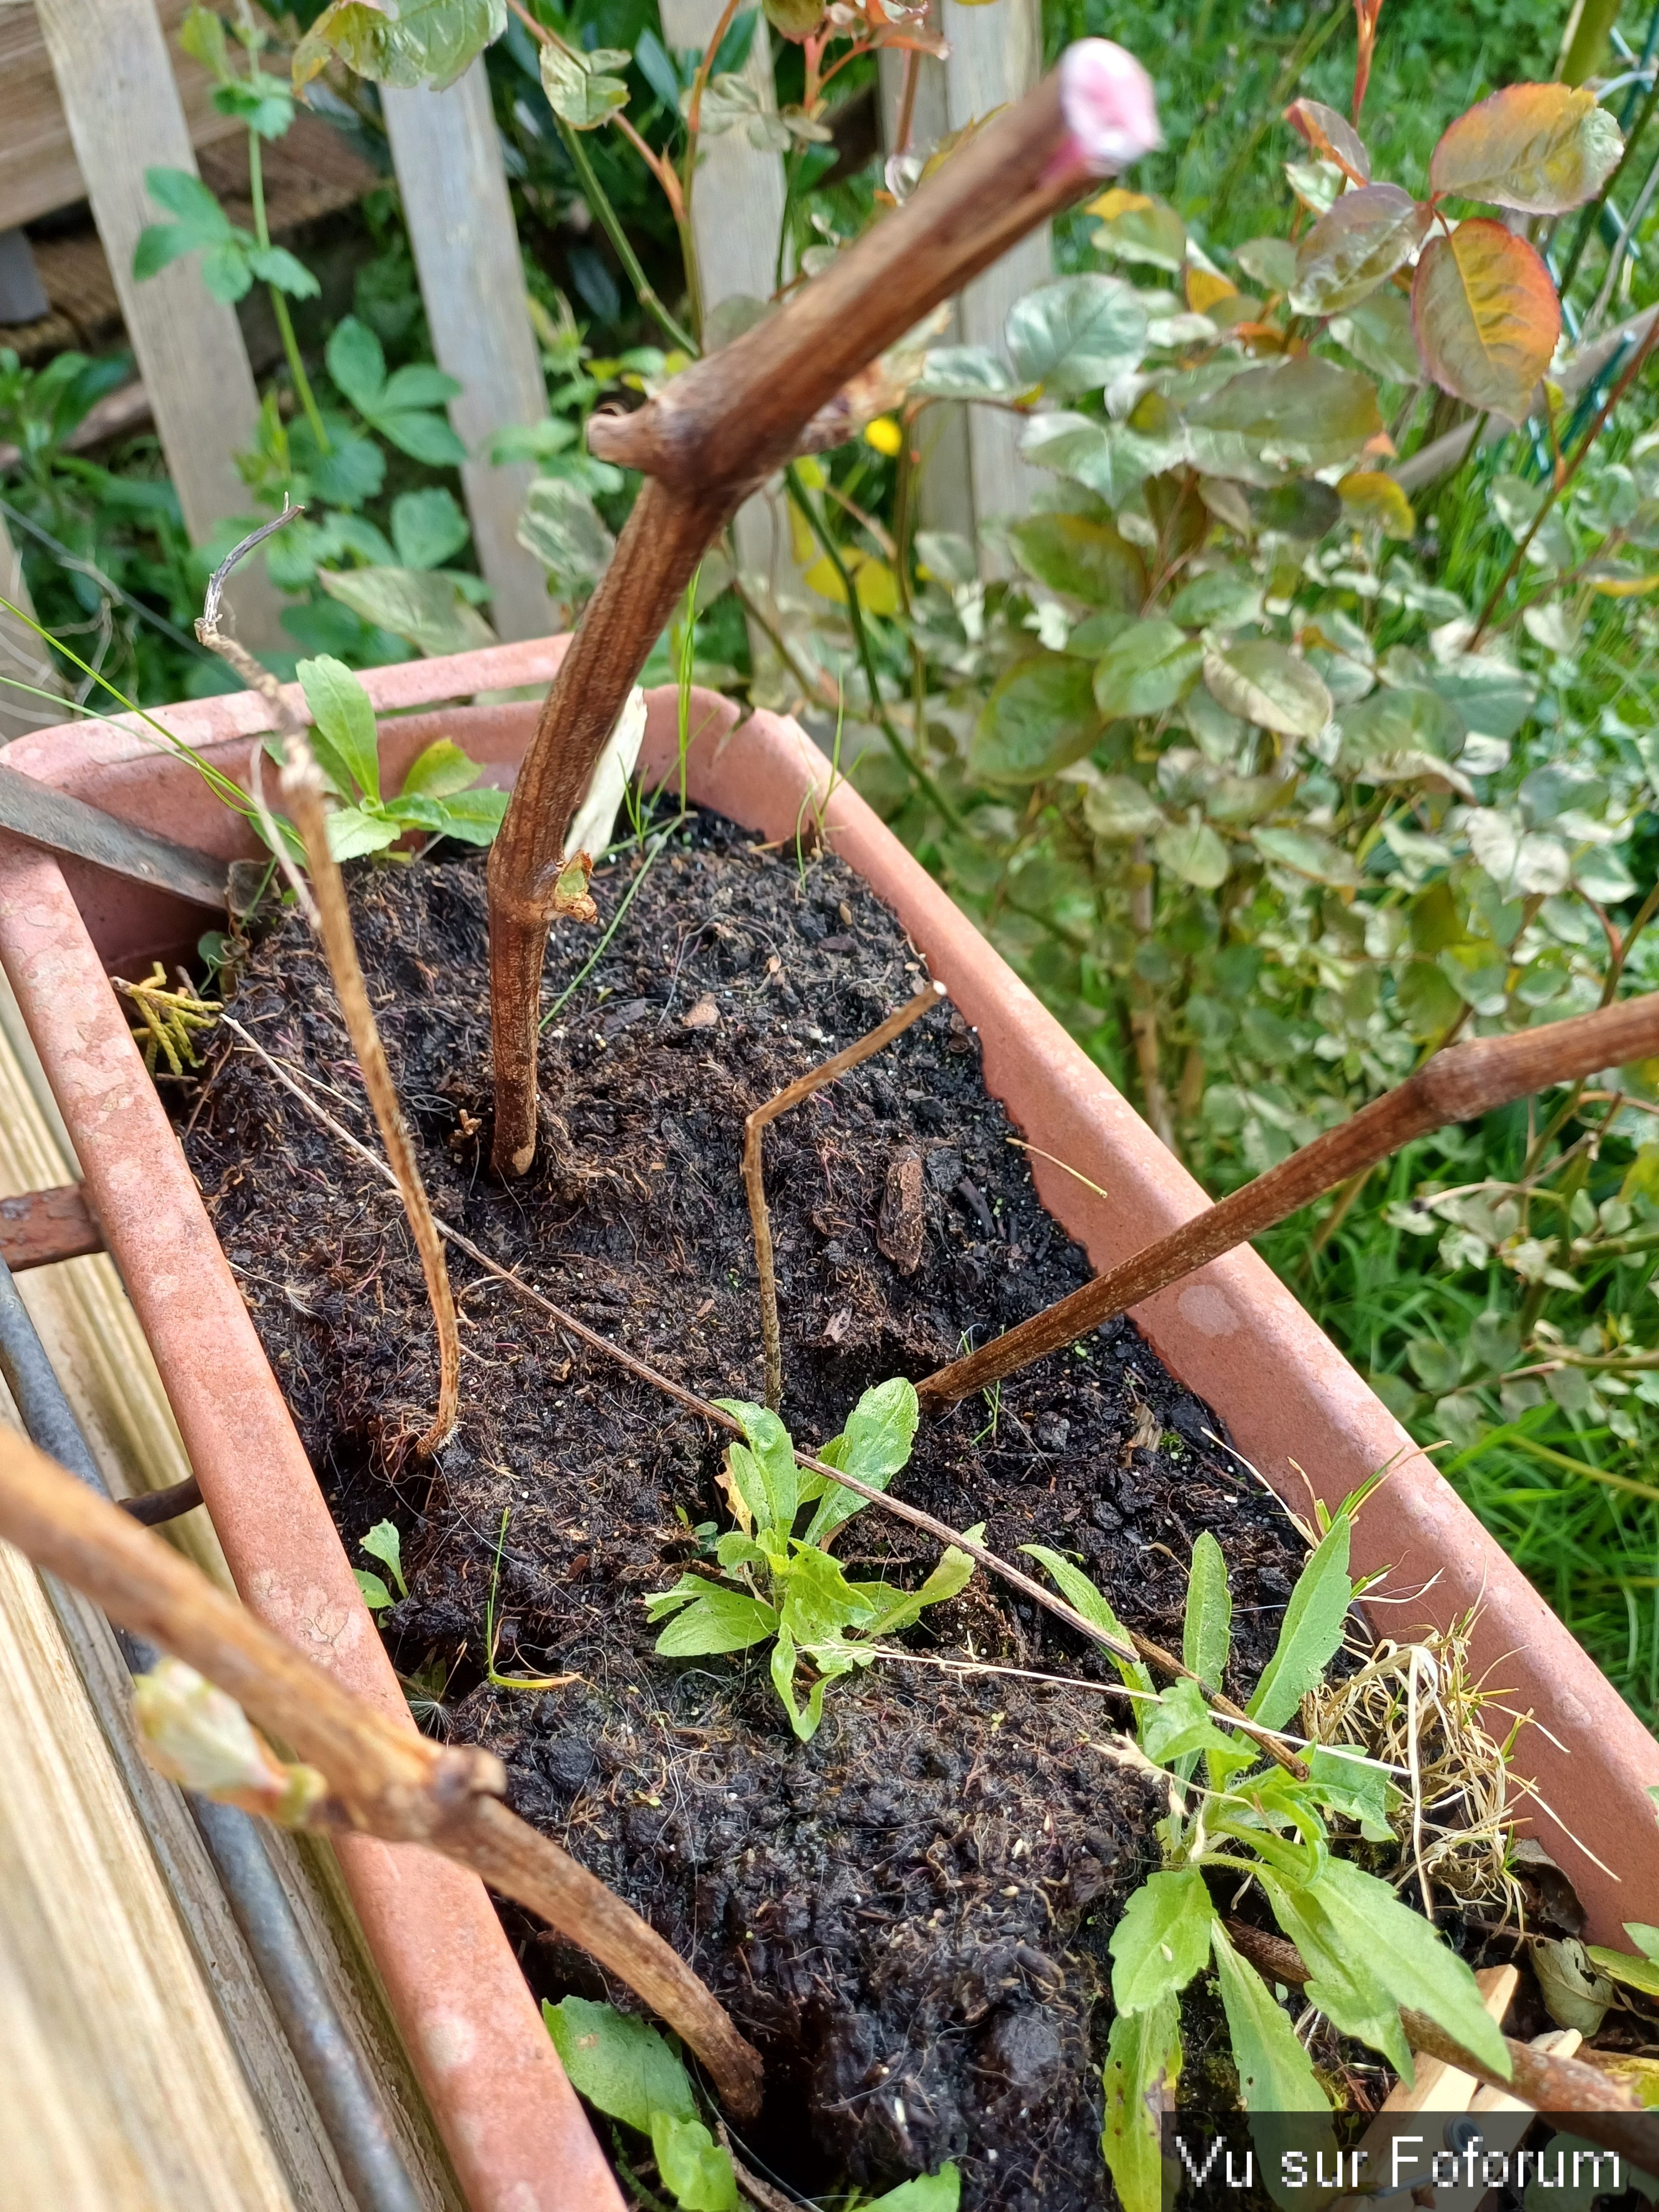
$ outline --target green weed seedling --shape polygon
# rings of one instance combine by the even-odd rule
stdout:
[[[537,1692],[559,1688],[578,1678],[569,1674],[543,1677],[501,1674],[496,1668],[496,1654],[499,1639],[498,1607],[501,1565],[510,1522],[510,1507],[502,1512],[487,1602],[485,1625],[486,1679],[491,1688]]]
[[[867,1502],[798,1467],[791,1437],[775,1414],[744,1401],[719,1401],[741,1425],[748,1442],[730,1446],[723,1482],[738,1527],[720,1536],[715,1548],[724,1583],[687,1572],[672,1589],[646,1599],[651,1620],[669,1620],[655,1647],[665,1656],[684,1658],[740,1650],[772,1640],[771,1676],[798,1738],[808,1741],[818,1728],[828,1682],[879,1657],[874,1640],[911,1624],[926,1607],[957,1595],[973,1571],[969,1555],[950,1547],[917,1591],[897,1591],[884,1583],[852,1583],[826,1547],[829,1539]],[[822,1460],[882,1490],[908,1461],[918,1418],[917,1393],[908,1380],[897,1377],[864,1393],[842,1434],[822,1448]],[[801,1659],[810,1659],[817,1673],[804,1706],[796,1700],[795,1680]],[[809,1504],[816,1507],[803,1537],[793,1534],[796,1520]]]
[[[572,1996],[543,2006],[544,2021],[572,2084],[588,2104],[637,2135],[648,2137],[659,2181],[684,2212],[738,2212],[738,2195],[731,2158],[699,2116],[697,2095],[678,2049],[647,2022],[599,2002]],[[960,2192],[959,2170],[948,2162],[935,2173],[906,2182],[866,2205],[863,2212],[957,2212]],[[617,2141],[618,2165],[637,2196],[643,2197]]]
[[[1218,1979],[1245,2109],[1254,2114],[1328,2111],[1331,2102],[1290,2019],[1269,1986],[1231,1942],[1204,1876],[1210,1869],[1261,1888],[1279,1926],[1311,1969],[1307,1998],[1338,2030],[1377,2049],[1409,2083],[1413,2075],[1400,2008],[1419,2008],[1507,2079],[1508,2052],[1468,1968],[1388,1884],[1336,1854],[1326,1819],[1333,1814],[1356,1823],[1367,1841],[1393,1841],[1389,1814],[1399,1799],[1385,1769],[1356,1753],[1312,1748],[1307,1780],[1261,1761],[1255,1747],[1216,1724],[1193,1680],[1181,1680],[1158,1695],[1144,1667],[1119,1662],[1125,1684],[1138,1692],[1139,1752],[1169,1776],[1171,1811],[1158,1827],[1164,1864],[1136,1890],[1110,1939],[1115,2012],[1106,2063],[1103,2153],[1127,2212],[1157,2212],[1162,2198],[1158,2117],[1172,2099],[1182,2062],[1179,1995],[1207,1965]],[[1356,1588],[1348,1572],[1354,1498],[1333,1517],[1297,1582],[1274,1651],[1248,1704],[1249,1717],[1268,1729],[1284,1729],[1336,1654]],[[1207,1530],[1194,1547],[1183,1641],[1183,1662],[1208,1683],[1219,1683],[1231,1648],[1231,1600],[1221,1547]],[[1025,1546],[1081,1613],[1114,1634],[1123,1634],[1107,1601],[1078,1568],[1045,1547]]]
[[[328,814],[329,845],[337,860],[384,851],[412,830],[482,847],[491,843],[506,809],[507,793],[497,789],[474,789],[480,770],[451,739],[440,738],[418,756],[408,770],[397,798],[382,797],[374,708],[362,684],[340,660],[323,656],[299,663],[297,673],[313,719],[309,739],[319,769],[339,803]],[[280,758],[280,740],[270,744]]]
[[[401,1565],[400,1534],[395,1525],[387,1520],[376,1524],[359,1542],[359,1548],[381,1562],[389,1571],[399,1597],[409,1595],[409,1587]],[[386,1609],[397,1601],[385,1580],[370,1570],[355,1569],[355,1578],[370,1611]]]

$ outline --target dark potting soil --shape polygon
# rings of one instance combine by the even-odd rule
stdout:
[[[462,1426],[434,1468],[410,1451],[433,1407],[436,1358],[421,1276],[395,1196],[295,1105],[252,1054],[232,1049],[185,1108],[191,1160],[349,1548],[383,1517],[398,1523],[410,1593],[380,1619],[400,1669],[449,1675],[436,1724],[507,1761],[514,1804],[640,1910],[713,1986],[766,2058],[769,2097],[752,2154],[799,2187],[881,2186],[956,2159],[971,2204],[1051,2211],[1110,2199],[1098,2148],[1109,1935],[1129,1893],[1154,1863],[1162,1790],[1110,1752],[1124,1700],[1033,1674],[1113,1680],[1099,1655],[983,1574],[904,1637],[915,1656],[831,1686],[816,1739],[795,1741],[758,1652],[684,1662],[658,1659],[643,1607],[727,1525],[717,1480],[725,1438],[554,1329],[457,1255],[464,1342]],[[641,878],[637,855],[595,883],[603,918],[635,891],[616,938],[544,1035],[539,1154],[528,1178],[507,1188],[491,1177],[484,873],[477,858],[353,872],[356,927],[377,1012],[437,1212],[590,1324],[705,1395],[762,1397],[756,1269],[738,1159],[744,1114],[908,999],[924,971],[890,914],[839,860],[754,850],[727,823],[696,816]],[[827,1439],[864,1389],[899,1371],[915,1377],[1086,1280],[1088,1262],[1042,1209],[1006,1115],[983,1090],[976,1039],[945,1006],[767,1131],[766,1159],[784,1331],[787,1420],[799,1440]],[[1213,1528],[1232,1569],[1241,1693],[1269,1653],[1304,1547],[1284,1513],[1215,1442],[1222,1425],[1121,1322],[922,1431],[896,1491],[961,1528],[980,1521],[1004,1557],[1036,1540],[1078,1554],[1127,1623],[1177,1644],[1193,1540]],[[374,1135],[325,968],[293,917],[255,945],[234,999],[237,1016],[359,1131]],[[934,1557],[927,1541],[872,1507],[839,1540],[848,1569],[914,1583]],[[620,1997],[586,1957],[511,1911],[507,1918],[537,1990]],[[483,1679],[485,1604],[504,1510],[497,1669],[578,1677],[548,1692],[494,1689]],[[545,1004],[568,992],[596,939],[567,926],[550,950]],[[1023,1674],[954,1672],[969,1656]]]

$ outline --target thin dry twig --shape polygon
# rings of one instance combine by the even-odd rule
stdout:
[[[1215,1713],[1252,1739],[1264,1753],[1302,1780],[1310,1769],[1274,1731],[1262,1727],[1170,1653],[1135,1631],[1122,1638],[1111,1635],[1032,1577],[968,1535],[931,1515],[795,1448],[796,1462],[932,1537],[943,1546],[955,1547],[1115,1658],[1141,1662],[1176,1679],[1193,1680]],[[562,1331],[716,1427],[743,1437],[741,1424],[721,1407],[662,1374],[562,1309],[492,1258],[459,1231],[440,1219],[434,1224],[441,1236],[526,1303],[544,1313]],[[300,1082],[228,1013],[222,1019],[309,1114],[385,1181],[396,1182],[385,1163],[314,1099]]]
[[[453,1435],[459,1419],[460,1349],[458,1322],[441,1240],[438,1235],[358,958],[343,873],[329,847],[324,783],[303,722],[284,696],[277,679],[218,627],[223,584],[240,558],[301,510],[290,508],[235,546],[210,580],[197,633],[201,641],[227,659],[270,702],[286,749],[280,786],[306,849],[311,884],[302,902],[323,948],[345,1024],[422,1264],[439,1346],[439,1392],[434,1419],[415,1447],[420,1456],[430,1456]],[[280,857],[285,847],[273,824],[267,835]]]
[[[1598,2067],[1580,2059],[1565,2057],[1505,2037],[1512,2072],[1508,2080],[1460,2045],[1429,2015],[1404,2007],[1400,2015],[1407,2040],[1414,2050],[1453,2066],[1542,2112],[1574,2114],[1574,2131],[1640,2165],[1653,2156],[1650,2128],[1625,2124],[1642,2110],[1635,2098]],[[1229,1917],[1226,1931],[1238,1950],[1263,1973],[1288,1985],[1304,1986],[1310,1972],[1296,1947],[1281,1937]]]
[[[769,1213],[764,1191],[763,1136],[764,1127],[858,1065],[874,1055],[941,1002],[945,987],[932,981],[863,1037],[780,1091],[745,1118],[742,1170],[753,1231],[760,1285],[765,1402],[775,1413],[782,1399],[782,1368],[774,1250]]]
[[[1410,1079],[1174,1231],[1015,1328],[931,1375],[917,1386],[925,1408],[934,1414],[1066,1346],[1270,1227],[1419,1136],[1452,1121],[1472,1120],[1511,1100],[1659,1052],[1659,994],[1649,994],[1540,1029],[1465,1043],[1436,1055]]]
[[[526,1905],[614,1972],[689,2043],[708,2066],[723,2100],[744,2118],[758,2109],[761,2062],[709,1991],[663,1939],[590,1873],[505,1807],[506,1771],[491,1753],[440,1747],[365,1702],[210,1583],[196,1566],[111,1503],[100,1498],[15,1431],[0,1431],[0,1536],[99,1604],[112,1620],[198,1671],[319,1775],[327,1795],[310,1796],[307,1823],[425,1844],[475,1869],[496,1890]]]

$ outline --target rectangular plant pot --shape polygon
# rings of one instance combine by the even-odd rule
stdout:
[[[0,951],[158,1365],[239,1589],[262,1616],[387,1711],[405,1712],[399,1688],[177,1141],[105,976],[185,952],[204,918],[175,900],[0,836]],[[1355,1530],[1356,1568],[1388,1571],[1386,1632],[1399,1638],[1475,1613],[1474,1657],[1510,1707],[1542,1724],[1523,1731],[1516,1759],[1567,1825],[1539,1815],[1534,1831],[1570,1875],[1589,1911],[1592,1938],[1618,1942],[1625,1919],[1659,1920],[1659,1746],[1401,1426],[1259,1258],[1248,1249],[1217,1261],[1139,1308],[1134,1316],[1170,1370],[1225,1420],[1238,1449],[1295,1509],[1339,1500],[1380,1467],[1393,1469]],[[1031,1143],[1085,1175],[1105,1195],[1034,1157],[1042,1201],[1103,1271],[1200,1210],[1204,1194],[1105,1078],[899,843],[793,721],[693,694],[689,793],[769,841],[793,836],[808,817],[894,911],[982,1042],[986,1084]],[[550,2212],[620,2201],[482,1887],[470,1874],[419,1850],[353,1838],[339,1846],[349,1883],[399,2022],[474,2212]],[[389,786],[438,734],[453,737],[496,783],[509,783],[536,726],[535,702],[434,706],[550,679],[565,645],[556,639],[376,671],[364,679],[382,715],[381,754]],[[192,769],[131,719],[120,726],[70,725],[15,741],[7,763],[133,822],[227,857],[254,855],[253,842]],[[240,781],[269,711],[255,694],[160,710],[165,726]],[[641,768],[655,781],[676,764],[677,697],[653,694]]]

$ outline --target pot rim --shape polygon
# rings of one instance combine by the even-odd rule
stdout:
[[[193,938],[201,919],[163,895],[94,874],[0,834],[0,950],[162,1376],[240,1589],[257,1611],[389,1711],[407,1711],[194,1180],[102,974],[105,961]],[[1389,1632],[1447,1624],[1477,1607],[1476,1662],[1502,1668],[1545,1724],[1516,1762],[1572,1820],[1573,1838],[1540,1814],[1536,1827],[1584,1897],[1595,1936],[1617,1942],[1625,1918],[1659,1917],[1658,1744],[1380,1401],[1254,1251],[1231,1254],[1138,1308],[1133,1317],[1168,1366],[1224,1419],[1246,1458],[1293,1509],[1339,1500],[1383,1463],[1394,1469],[1356,1528],[1356,1565],[1394,1570]],[[1103,1198],[1041,1157],[1030,1162],[1042,1203],[1103,1269],[1202,1208],[1204,1194],[1091,1061],[899,842],[793,720],[697,694],[689,763],[692,794],[769,840],[796,836],[806,817],[893,909],[982,1044],[987,1085],[1030,1140],[1113,1194]],[[474,2212],[613,2212],[621,2202],[480,1884],[432,1855],[356,1838],[341,1846],[346,1875],[405,2038]],[[562,637],[366,672],[391,772],[439,733],[454,733],[496,781],[509,781],[538,712],[532,702],[431,707],[486,688],[545,684],[568,644]],[[66,725],[15,740],[7,763],[142,823],[229,854],[246,828],[132,717],[116,724]],[[245,692],[155,710],[173,732],[235,774],[270,714],[260,695]],[[677,693],[652,694],[642,766],[660,782],[677,760]]]

